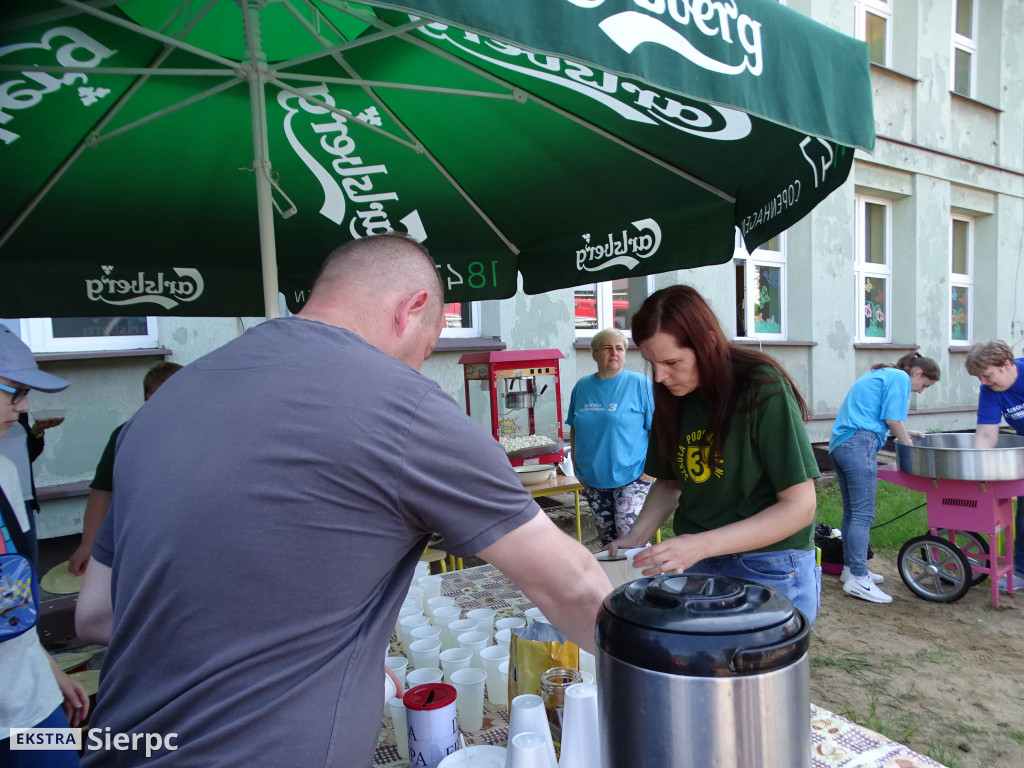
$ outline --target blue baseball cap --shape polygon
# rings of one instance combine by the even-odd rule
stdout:
[[[68,381],[40,370],[29,347],[7,327],[0,325],[0,376],[42,392],[59,392],[71,385]]]

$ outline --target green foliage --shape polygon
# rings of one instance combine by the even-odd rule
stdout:
[[[924,493],[905,488],[880,480],[877,493],[875,527],[871,532],[871,544],[873,548],[885,550],[898,550],[908,539],[928,532],[927,513]],[[839,529],[842,519],[842,502],[838,481],[833,477],[821,483],[817,489],[817,506],[816,523],[823,523]]]

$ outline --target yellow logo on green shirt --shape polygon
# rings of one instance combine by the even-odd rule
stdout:
[[[679,446],[676,458],[680,473],[685,480],[691,480],[696,483],[702,483],[710,479],[713,472],[716,477],[723,477],[724,471],[720,465],[712,469],[708,457],[708,448],[699,444],[705,432],[704,430],[694,430],[685,436],[686,445]]]

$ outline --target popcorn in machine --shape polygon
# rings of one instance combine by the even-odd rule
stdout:
[[[462,355],[458,362],[463,365],[467,414],[491,433],[504,446],[512,465],[559,463],[564,459],[562,429],[560,381],[558,363],[565,356],[556,349],[477,352]]]

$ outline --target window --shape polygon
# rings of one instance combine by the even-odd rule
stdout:
[[[889,342],[891,338],[890,318],[891,270],[891,206],[888,201],[857,196],[856,237],[857,241],[856,288],[859,297],[857,314],[858,342]]]
[[[651,281],[648,276],[632,278],[622,278],[606,282],[579,286],[574,291],[574,316],[577,336],[590,337],[597,331],[605,328],[614,327],[628,332],[631,327],[631,318],[651,292]]]
[[[976,23],[976,10],[974,0],[954,0],[955,5],[953,39],[952,91],[964,96],[973,97],[975,90],[975,55],[977,50],[975,37]]]
[[[38,318],[2,321],[21,337],[35,353],[76,352],[88,352],[148,348],[157,348],[157,326],[155,317],[121,317],[49,318]]]
[[[855,36],[868,44],[870,61],[883,66],[889,67],[891,58],[891,41],[890,26],[892,15],[890,0],[855,0]]]
[[[750,254],[745,251],[737,229],[737,245],[734,260],[736,279],[737,337],[782,339],[786,339],[786,263],[782,235],[775,237]]]
[[[460,303],[449,303],[444,305],[444,326],[441,334],[441,338],[458,338],[477,337],[481,336],[480,327],[480,302],[462,302]]]
[[[951,314],[950,337],[952,345],[966,345],[970,343],[972,335],[971,331],[972,311],[971,299],[973,292],[973,219],[961,216],[953,216],[951,238]]]

